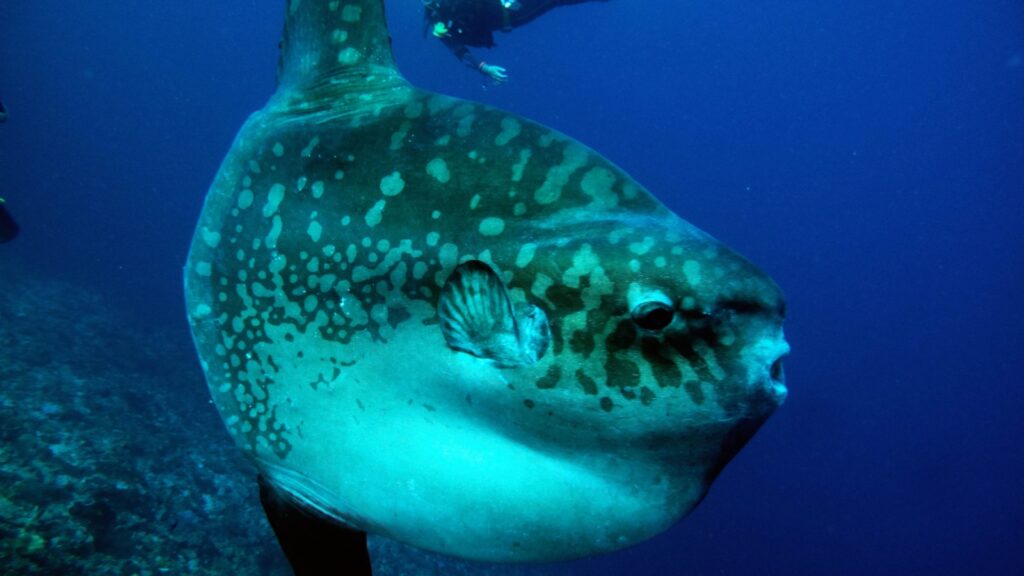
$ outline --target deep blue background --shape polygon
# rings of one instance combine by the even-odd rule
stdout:
[[[721,238],[773,274],[789,298],[790,399],[716,483],[708,499],[692,516],[649,544],[571,567],[587,574],[1024,574],[1024,457],[1019,442],[1024,433],[1022,271],[1024,267],[1024,6],[1017,0],[996,1],[624,0],[559,9],[511,35],[499,35],[499,48],[480,55],[511,70],[512,82],[492,87],[421,33],[419,0],[387,0],[398,62],[411,81],[429,88],[498,105],[551,125],[602,151],[694,224]],[[0,275],[9,261],[110,294],[138,318],[177,327],[187,340],[180,285],[181,268],[206,188],[243,119],[265,102],[272,89],[284,2],[277,0],[68,2],[57,0],[0,2],[0,94],[12,117],[0,130],[0,191],[25,227],[22,238],[0,250]],[[207,401],[198,373],[194,391],[197,403]]]

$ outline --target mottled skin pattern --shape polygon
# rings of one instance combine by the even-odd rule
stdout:
[[[300,503],[358,527],[438,551],[484,560],[529,561],[569,558],[620,548],[663,531],[700,501],[714,477],[785,397],[779,358],[788,350],[782,336],[783,299],[775,285],[753,265],[676,216],[612,164],[566,136],[498,110],[413,89],[393,70],[380,1],[291,1],[278,92],[242,129],[209,193],[186,268],[187,309],[213,398],[232,436],[270,480]],[[444,345],[436,311],[440,289],[457,264],[474,258],[488,263],[503,277],[513,299],[543,308],[551,325],[551,346],[541,360],[532,366],[504,368]],[[635,313],[654,303],[669,311],[668,325],[652,327]]]

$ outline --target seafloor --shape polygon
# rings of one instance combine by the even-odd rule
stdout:
[[[26,276],[3,266],[0,283],[0,574],[157,575],[161,574],[274,575],[290,573],[260,508],[253,470],[233,446],[207,396],[206,387],[187,337],[123,318],[108,301],[75,286]],[[548,569],[471,564],[427,553],[381,539],[371,540],[375,575],[458,574],[540,574]]]

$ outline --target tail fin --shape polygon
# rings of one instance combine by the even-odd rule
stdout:
[[[278,87],[269,107],[280,113],[307,120],[314,116],[317,122],[347,117],[357,120],[363,114],[373,114],[385,107],[402,103],[408,98],[411,88],[395,67],[384,9],[384,0],[288,0],[284,34],[278,72]]]
[[[395,68],[382,0],[288,0],[279,72],[279,83],[282,88],[293,87],[301,89],[306,85],[319,83],[328,78],[345,77],[355,72],[368,73],[384,73]]]

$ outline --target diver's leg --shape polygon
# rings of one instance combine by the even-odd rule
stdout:
[[[527,0],[523,2],[523,7],[514,17],[514,22],[515,26],[520,26],[530,22],[543,14],[556,7],[593,2],[606,2],[611,0],[538,0],[532,1]]]

